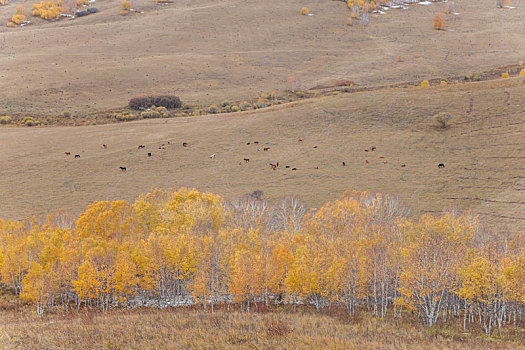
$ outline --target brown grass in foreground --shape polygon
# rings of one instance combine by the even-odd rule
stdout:
[[[373,318],[368,316],[350,317],[343,312],[332,310],[322,314],[305,310],[295,313],[281,309],[262,313],[247,313],[219,311],[214,313],[180,308],[164,310],[151,310],[115,311],[103,314],[87,312],[51,315],[41,320],[29,313],[0,311],[0,319],[6,320],[0,324],[0,347],[7,349],[21,348],[72,349],[152,349],[182,348],[189,349],[255,349],[290,349],[294,348],[321,349],[509,349],[524,349],[524,330],[516,330],[512,333],[503,332],[494,338],[484,338],[480,332],[463,333],[459,325],[453,324],[442,327],[427,328],[408,318],[402,320]]]

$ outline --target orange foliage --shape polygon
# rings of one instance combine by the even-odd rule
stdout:
[[[434,18],[433,27],[438,30],[444,30],[446,27],[445,19],[442,13],[437,13]]]
[[[425,215],[411,219],[407,217],[409,211],[394,197],[380,193],[350,192],[308,214],[298,199],[288,199],[273,207],[254,197],[226,204],[220,196],[182,188],[177,191],[156,190],[141,196],[132,204],[125,201],[105,201],[92,203],[73,225],[70,217],[63,212],[48,216],[48,221],[38,224],[35,219],[22,222],[0,221],[0,285],[11,289],[23,299],[34,304],[39,315],[61,308],[67,309],[70,302],[107,310],[114,305],[134,306],[146,303],[156,306],[198,303],[205,308],[237,301],[248,312],[254,304],[286,303],[311,305],[318,309],[339,306],[351,314],[366,306],[375,316],[399,315],[399,307],[417,311],[422,321],[431,326],[444,317],[479,315],[486,333],[490,335],[492,320],[506,310],[518,310],[525,305],[525,241],[524,235],[483,237],[476,218],[468,213],[444,213],[438,216]],[[510,318],[501,318],[499,325],[512,325]]]

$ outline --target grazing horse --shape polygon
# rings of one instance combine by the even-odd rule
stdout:
[[[252,143],[256,144],[259,144],[259,141],[255,141]]]
[[[248,142],[247,141],[246,145],[250,145],[252,143]]]
[[[374,147],[373,145],[370,149],[371,151],[375,151],[376,149],[375,145]]]
[[[183,142],[182,145],[183,147],[187,147],[188,145],[188,143],[187,142]]]
[[[138,146],[138,150],[139,149],[145,148],[145,145],[142,145],[142,144]]]
[[[125,167],[120,166],[120,168],[119,166],[120,170],[125,172],[126,170],[127,172],[127,168]]]
[[[105,150],[107,148],[107,144],[104,144],[102,145]]]
[[[293,168],[290,170],[294,171],[298,169],[297,168]]]
[[[406,164],[402,164],[401,167],[406,167]]]
[[[316,145],[312,147],[315,149],[319,147]]]
[[[271,148],[269,147],[265,147],[264,146],[263,151],[267,151]]]
[[[76,158],[80,158],[80,156],[81,155],[77,154],[73,157]]]
[[[212,159],[216,157],[215,156],[217,155],[213,154],[209,157]]]
[[[343,160],[342,165],[342,166],[346,166],[346,164]]]
[[[72,153],[68,152],[65,152],[65,155],[70,155]]]
[[[285,168],[290,168],[290,166],[288,165],[286,165]]]
[[[152,153],[150,152],[148,152],[148,157],[151,157],[152,155]]]
[[[442,163],[439,163],[438,166],[438,168],[443,168],[446,166]]]
[[[242,159],[246,162],[244,163],[247,163],[251,160],[248,158],[244,158]]]

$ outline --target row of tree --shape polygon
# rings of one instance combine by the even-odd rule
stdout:
[[[120,306],[152,305],[161,307],[178,303],[194,303],[213,310],[214,305],[239,303],[246,312],[255,304],[287,303],[293,305],[313,305],[318,309],[329,307],[344,307],[352,314],[366,308],[378,316],[400,316],[405,312],[416,312],[427,325],[462,317],[465,327],[472,322],[480,323],[488,334],[493,327],[523,322],[525,307],[525,235],[492,235],[479,229],[476,218],[467,213],[446,212],[439,216],[424,215],[418,218],[409,218],[407,210],[393,196],[367,193],[346,193],[338,200],[327,203],[318,210],[307,211],[298,198],[286,198],[271,207],[258,193],[227,204],[220,196],[181,188],[177,191],[155,190],[139,197],[133,204],[123,201],[93,203],[76,219],[62,211],[50,215],[44,223],[33,220],[0,222],[0,283],[34,304],[39,315],[60,308],[66,309],[72,305],[104,309]]]

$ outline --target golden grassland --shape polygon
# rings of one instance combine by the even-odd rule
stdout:
[[[459,323],[449,323],[431,328],[421,325],[411,314],[400,319],[388,318],[374,318],[363,312],[358,316],[349,316],[343,311],[335,309],[319,313],[305,308],[294,312],[284,307],[250,313],[242,313],[236,310],[219,310],[213,313],[195,309],[179,308],[162,310],[140,309],[111,311],[104,313],[83,310],[48,315],[42,320],[23,307],[18,311],[0,311],[3,320],[0,324],[0,346],[5,349],[28,348],[65,349],[154,349],[255,349],[379,349],[524,349],[525,329],[505,328],[491,337],[484,337],[481,329],[470,327],[464,332]]]
[[[429,6],[413,5],[407,11],[391,10],[385,15],[373,15],[369,25],[346,26],[350,11],[344,2],[310,1],[307,5],[313,16],[300,16],[300,10],[305,4],[295,1],[183,0],[167,5],[156,5],[153,0],[137,0],[132,2],[134,7],[144,12],[119,17],[120,0],[94,2],[101,12],[86,17],[49,22],[28,15],[34,24],[21,28],[0,27],[2,41],[0,88],[3,97],[0,113],[30,116],[62,116],[64,112],[81,115],[125,106],[131,97],[142,94],[171,93],[179,95],[184,102],[207,105],[225,100],[243,100],[264,92],[285,90],[287,76],[293,75],[301,80],[301,90],[348,78],[361,87],[478,73],[480,68],[517,64],[525,55],[525,34],[522,22],[525,12],[525,7],[519,6],[514,10],[498,9],[494,0],[455,0],[458,16],[445,15],[448,31],[437,31],[432,28],[435,13],[445,10],[447,3],[436,3]],[[21,0],[0,7],[0,17],[6,23],[20,4],[29,12],[35,0]]]

